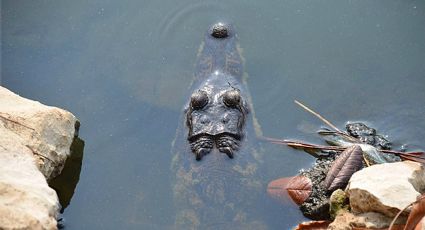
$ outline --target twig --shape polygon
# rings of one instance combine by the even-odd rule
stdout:
[[[317,158],[322,156],[321,155],[316,153],[317,152],[322,152],[325,150],[330,151],[342,151],[346,149],[344,147],[336,146],[327,146],[304,143],[300,141],[290,140],[284,140],[266,137],[263,137],[259,140],[267,141],[274,144],[285,145],[286,145],[293,148],[302,148],[304,151]],[[314,150],[315,152],[307,151],[309,150]]]
[[[400,157],[404,160],[408,160],[421,163],[424,164],[425,164],[425,160],[424,158],[415,156],[416,157],[410,156],[406,156],[400,155]]]
[[[414,157],[418,157],[420,155],[424,155],[425,153],[425,152],[420,151],[416,152],[404,152],[392,150],[380,150],[381,152],[394,154],[399,155],[406,155]]]
[[[339,146],[327,146],[311,144],[295,140],[279,139],[272,138],[268,137],[262,137],[261,140],[267,141],[274,144],[286,145],[290,147],[296,148],[300,148],[324,151],[322,150],[333,151],[343,151],[347,148]],[[399,156],[403,159],[408,160],[419,162],[425,164],[425,158],[419,155],[425,154],[425,152],[403,152],[391,150],[384,150],[376,149],[379,151],[386,154],[393,154]]]
[[[400,157],[404,160],[408,160],[418,162],[425,164],[425,157],[421,156],[424,155],[425,155],[425,152],[403,152],[391,150],[378,150],[381,152],[388,154],[392,154],[396,155]]]
[[[365,163],[367,166],[367,167],[371,166],[371,162],[370,164],[369,159],[368,161],[364,154],[363,153],[363,159]]]
[[[295,103],[304,109],[318,118],[327,125],[331,128],[335,130],[335,132],[343,136],[353,142],[357,143],[359,142],[358,139],[355,138],[342,131],[339,129],[329,121],[319,114],[308,107],[302,103],[296,100],[294,100]]]
[[[424,199],[424,196],[421,196],[420,198],[413,202],[412,202],[409,204],[403,209],[399,211],[392,221],[388,229],[391,230],[393,227],[396,221],[403,212],[407,210],[410,206],[412,206],[417,203],[422,199]]]
[[[314,111],[311,109],[307,107],[307,106],[296,100],[294,100],[295,103],[307,111],[314,115],[321,120],[330,127],[339,133],[344,133],[340,130],[334,125],[326,119],[319,114]]]
[[[390,230],[393,228],[393,227],[395,223],[395,222],[404,211],[412,205],[414,204],[412,203],[409,204],[409,205],[404,208],[404,209],[399,211],[390,224],[389,228],[387,229]]]
[[[283,139],[278,139],[266,137],[262,137],[261,139],[275,144],[287,145],[291,147],[299,147],[312,148],[322,150],[331,150],[342,151],[346,148],[343,147],[335,146],[328,146],[318,145],[306,143],[300,141]]]

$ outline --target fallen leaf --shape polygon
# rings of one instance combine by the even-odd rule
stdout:
[[[294,201],[297,205],[301,205],[310,195],[312,191],[312,183],[310,179],[304,176],[299,175],[297,176],[280,178],[272,181],[268,184],[267,191],[270,196],[275,199],[285,204],[288,200]]]
[[[422,221],[421,221],[416,225],[415,230],[422,230],[423,228],[423,224],[425,220],[425,218],[423,218]]]
[[[329,170],[325,179],[324,184],[328,191],[333,191],[339,188],[343,189],[347,185],[350,178],[356,171],[360,170],[363,164],[363,158],[362,149],[357,145],[353,145],[342,152],[334,162]]]
[[[295,229],[296,230],[326,230],[331,222],[330,221],[320,220],[319,221],[315,221],[303,222],[299,224],[298,225]]]
[[[425,195],[423,195],[419,197],[413,206],[411,211],[406,222],[406,225],[405,230],[414,230],[415,228],[425,215]]]
[[[304,176],[299,175],[294,177],[289,181],[289,182],[286,189],[289,195],[292,199],[297,205],[300,205],[311,195],[312,191],[312,183],[310,179]]]
[[[293,177],[284,177],[272,181],[268,184],[267,188],[267,192],[269,196],[278,201],[281,203],[286,205],[291,199],[286,189],[289,182],[289,181],[293,179]]]

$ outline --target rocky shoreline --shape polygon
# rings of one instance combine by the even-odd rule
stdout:
[[[335,128],[336,131],[325,129],[317,132],[325,137],[326,142],[333,145],[329,147],[299,142],[289,142],[308,149],[303,149],[317,158],[311,168],[301,170],[298,176],[277,179],[270,182],[268,186],[268,192],[271,197],[282,202],[288,198],[298,205],[303,215],[314,221],[302,223],[295,228],[300,230],[313,229],[387,229],[393,220],[397,225],[396,229],[425,229],[425,225],[419,222],[425,215],[425,169],[423,163],[423,152],[403,152],[391,150],[391,144],[385,137],[378,134],[375,129],[369,127],[362,123],[347,123],[347,132],[343,132]],[[417,208],[405,208],[415,203]],[[414,212],[410,209],[420,210]],[[280,142],[272,139],[276,143]]]
[[[379,164],[368,167],[353,174],[343,196],[347,196],[347,210],[335,210],[336,216],[333,223],[329,225],[328,229],[350,229],[354,227],[373,228],[388,228],[391,222],[399,212],[412,203],[425,192],[425,170],[423,165],[419,163],[410,161],[404,161],[400,162]],[[403,211],[395,223],[400,225],[404,225],[411,209]],[[420,223],[415,229],[423,229],[424,225]]]
[[[347,229],[388,229],[392,220],[401,212],[395,223],[399,226],[394,229],[403,229],[408,216],[411,212],[411,208],[404,210],[408,205],[414,202],[425,193],[425,167],[421,163],[410,161],[378,164],[363,168],[352,175],[346,187],[342,189],[337,189],[330,194],[323,186],[322,182],[331,163],[321,159],[311,169],[302,171],[299,176],[291,178],[282,178],[269,183],[269,194],[274,198],[281,201],[289,198],[300,205],[300,209],[303,214],[314,221],[302,223],[295,228],[300,230],[315,229],[330,229],[334,230]],[[311,181],[312,186],[308,186],[309,191],[307,199],[304,196],[305,180]],[[297,187],[301,189],[297,192],[304,192],[302,196],[285,195],[296,190]],[[424,219],[414,230],[425,229]]]
[[[54,107],[44,105],[38,102],[21,97],[5,88],[0,87],[0,166],[0,195],[0,229],[57,229],[57,217],[60,211],[61,207],[56,191],[50,187],[48,183],[61,174],[67,160],[71,155],[71,145],[78,136],[79,123],[76,117],[68,111]]]

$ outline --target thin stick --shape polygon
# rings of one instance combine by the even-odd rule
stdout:
[[[261,140],[270,142],[271,143],[275,144],[286,145],[293,148],[302,148],[316,150],[340,151],[344,151],[346,149],[345,147],[335,146],[328,146],[318,145],[306,143],[300,141],[283,139],[278,139],[267,137],[262,137]],[[403,159],[423,163],[425,164],[425,158],[418,155],[419,154],[423,154],[423,152],[402,152],[391,150],[379,150],[378,148],[378,152],[379,151],[386,154],[394,154],[399,156]]]
[[[390,227],[388,227],[388,230],[394,229],[393,228],[395,223],[399,216],[407,209],[412,205],[415,204],[413,203],[415,202],[411,203],[397,213],[397,214],[391,222]]]
[[[388,154],[392,154],[396,155],[400,157],[404,160],[409,160],[418,162],[423,163],[425,163],[425,157],[421,156],[425,154],[425,152],[403,152],[391,150],[379,150],[380,152]]]
[[[267,141],[274,144],[286,145],[292,147],[299,147],[312,149],[323,150],[329,150],[342,151],[346,149],[345,147],[335,146],[328,146],[318,145],[306,143],[299,141],[294,140],[278,139],[266,137],[262,137],[261,139],[265,141]]]
[[[364,154],[363,153],[363,159],[367,166],[367,167],[371,166],[370,161],[369,163],[369,159],[368,161]]]
[[[420,200],[424,199],[424,196],[421,196],[420,198],[407,205],[406,207],[399,211],[395,217],[394,216],[393,222],[392,220],[389,228],[388,226],[388,230],[391,230],[393,227],[396,221],[404,211],[406,211],[409,207],[414,205],[418,203]]]
[[[405,155],[409,155],[417,157],[417,156],[424,155],[425,153],[425,152],[421,151],[415,152],[404,152],[392,150],[380,150],[381,152],[393,154]]]
[[[400,158],[403,160],[408,160],[421,163],[424,164],[425,164],[425,160],[423,158],[413,157],[400,155]]]
[[[340,130],[334,125],[326,119],[319,114],[314,111],[311,109],[307,107],[307,106],[296,100],[294,100],[295,103],[307,111],[313,114],[314,115],[330,127],[339,133],[344,133]]]

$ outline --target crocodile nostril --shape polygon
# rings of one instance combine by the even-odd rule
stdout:
[[[228,29],[226,25],[222,23],[217,23],[212,26],[212,31],[211,35],[216,38],[224,38],[228,37]]]

